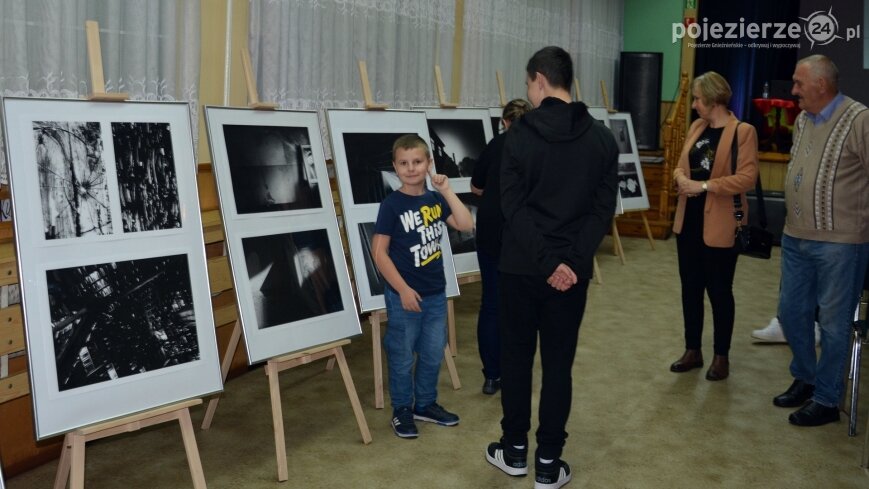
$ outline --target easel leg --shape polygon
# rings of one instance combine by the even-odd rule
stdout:
[[[178,413],[178,419],[181,431],[183,441],[193,482],[194,489],[206,489],[206,484],[203,470],[190,415],[189,408],[185,408]]]
[[[650,226],[644,211],[640,212],[642,219],[650,245],[651,248],[654,252],[655,248],[654,239],[651,231]]]
[[[328,371],[332,371],[334,368],[336,362],[334,357],[328,359],[327,362],[325,370]]]
[[[599,266],[599,265],[597,260],[595,256],[593,259],[593,271],[594,279],[597,284],[602,285],[603,283]]]
[[[375,399],[375,409],[384,409],[383,377],[382,362],[380,316],[380,312],[375,312],[369,315],[369,320],[372,330],[372,342],[373,364],[374,379]]]
[[[461,383],[459,379],[456,367],[450,350],[448,345],[444,348],[445,361],[450,375],[454,390],[461,389]]]
[[[232,359],[240,341],[241,333],[240,322],[236,320],[224,357],[221,363],[221,370],[223,381],[225,383],[232,361]],[[218,405],[220,398],[220,393],[210,399],[207,406],[205,415],[201,425],[201,429],[205,430],[209,429]]]
[[[372,440],[368,425],[363,412],[360,401],[351,376],[350,371],[345,358],[342,346],[335,349],[335,356],[329,360],[337,360],[344,382],[362,437],[364,443],[369,444]]]
[[[288,480],[288,471],[284,428],[282,416],[282,408],[277,366],[273,361],[269,361],[265,367],[269,382],[270,394],[272,409],[278,473],[278,480],[282,482]]]
[[[613,219],[612,224],[612,231],[614,250],[615,255],[619,256],[622,266],[626,264],[625,256],[623,248],[621,242],[617,226],[615,219]]]
[[[457,344],[455,324],[455,319],[454,304],[453,299],[448,299],[447,303],[448,321],[448,341],[450,349],[451,354],[453,357],[457,356]]]
[[[53,489],[65,489],[70,475],[70,462],[72,445],[71,434],[67,433],[64,438],[62,449],[54,484]]]
[[[71,436],[70,473],[70,489],[84,489],[85,454],[85,437],[74,433],[68,436]]]

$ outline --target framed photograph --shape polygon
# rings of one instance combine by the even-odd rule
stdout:
[[[489,126],[491,121],[488,109],[482,108],[461,108],[453,109],[431,108],[419,108],[426,113],[427,122],[431,138],[430,143],[437,172],[445,174],[450,178],[450,184],[457,195],[471,196],[471,177],[477,160],[494,134]],[[460,232],[450,229],[450,244],[456,267],[456,272],[460,274],[478,271],[479,266],[476,254],[474,232]]]
[[[425,115],[422,111],[369,111],[354,109],[333,109],[327,111],[328,126],[332,144],[332,153],[341,195],[344,224],[348,240],[360,309],[365,312],[384,308],[383,288],[386,284],[376,271],[371,254],[371,241],[380,203],[387,194],[401,187],[392,165],[392,145],[400,135],[416,133],[426,141],[431,141]],[[447,297],[454,297],[459,295],[455,266],[450,248],[448,234],[442,236],[442,248]]]
[[[493,136],[503,132],[503,128],[501,124],[501,120],[503,113],[503,107],[491,107],[488,109],[492,127],[492,132]]]
[[[619,148],[618,178],[619,192],[624,212],[640,211],[649,209],[649,202],[643,176],[641,163],[639,157],[636,140],[632,123],[631,114],[626,112],[620,112],[609,116],[610,126]]]
[[[260,111],[244,108],[205,107],[205,114],[228,251],[249,362],[254,363],[361,333],[332,198],[316,112],[288,111]]]
[[[37,438],[42,439],[95,423],[219,391],[222,384],[204,250],[188,104],[139,102],[107,103],[73,100],[5,98],[3,106],[20,281]]]

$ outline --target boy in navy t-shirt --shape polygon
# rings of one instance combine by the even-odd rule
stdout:
[[[399,137],[393,145],[393,164],[402,186],[387,196],[380,205],[372,246],[375,265],[387,282],[384,293],[389,325],[384,340],[388,360],[389,388],[393,412],[392,426],[397,436],[404,438],[417,438],[418,432],[414,420],[431,422],[446,426],[458,425],[459,417],[437,404],[437,383],[446,341],[446,309],[445,280],[440,239],[447,232],[444,222],[461,231],[469,231],[474,227],[470,213],[450,187],[446,176],[438,174],[431,177],[432,184],[438,192],[429,191],[425,185],[432,159],[426,142],[415,133]]]

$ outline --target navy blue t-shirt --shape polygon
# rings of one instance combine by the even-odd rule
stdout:
[[[388,254],[404,281],[421,296],[436,294],[445,290],[445,280],[441,244],[442,237],[447,231],[445,221],[452,212],[441,194],[427,190],[423,195],[413,196],[397,191],[391,193],[381,202],[375,227],[375,233],[390,236],[390,241]]]

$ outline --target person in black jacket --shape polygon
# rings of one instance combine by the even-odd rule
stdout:
[[[546,47],[534,54],[526,66],[528,98],[536,108],[521,118],[507,134],[501,172],[501,203],[505,221],[500,262],[501,343],[503,435],[500,441],[489,445],[486,451],[487,460],[509,475],[518,476],[527,474],[528,434],[531,414],[532,369],[539,334],[543,375],[540,399],[535,462],[535,487],[539,489],[557,489],[571,479],[569,465],[560,459],[567,435],[565,427],[571,405],[572,387],[571,373],[595,252],[609,227],[616,205],[618,148],[611,131],[592,118],[584,103],[570,103],[569,85],[573,78],[572,62],[568,53],[557,47]]]
[[[494,137],[482,152],[475,166],[471,182],[471,192],[482,196],[476,219],[476,248],[482,284],[481,301],[477,327],[479,353],[483,366],[484,381],[482,392],[488,395],[494,395],[500,388],[500,349],[498,305],[498,258],[500,254],[502,226],[504,220],[500,204],[500,169],[506,131]],[[505,131],[509,129],[513,122],[533,108],[525,99],[514,99],[507,103],[502,112],[502,123]]]

